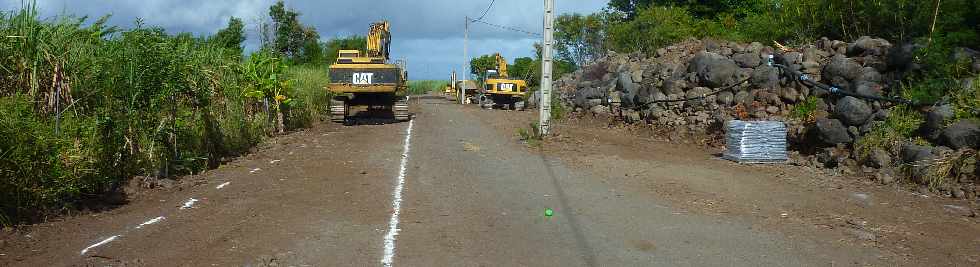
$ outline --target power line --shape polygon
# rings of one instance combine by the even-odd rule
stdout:
[[[475,20],[482,20],[488,12],[489,12],[493,5],[495,1],[496,0],[491,0],[490,4],[480,17]]]
[[[533,36],[543,36],[539,33],[537,33],[524,30],[513,27],[500,25],[491,23],[481,20],[475,19],[471,19],[472,22],[476,22],[502,29],[527,34]]]

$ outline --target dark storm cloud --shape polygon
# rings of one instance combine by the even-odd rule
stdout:
[[[413,78],[440,79],[447,77],[451,69],[459,69],[463,61],[463,16],[475,17],[482,14],[491,0],[468,0],[464,1],[442,0],[419,1],[399,0],[300,1],[290,0],[285,5],[301,12],[301,22],[316,27],[324,39],[355,34],[364,35],[370,22],[385,19],[391,21],[394,40],[392,50],[393,57],[407,59]],[[95,17],[111,14],[110,24],[131,28],[138,17],[147,25],[161,27],[173,33],[189,32],[199,35],[211,34],[224,27],[231,16],[242,18],[249,25],[250,37],[246,45],[250,50],[259,46],[254,34],[257,21],[267,17],[268,7],[275,2],[271,0],[94,0],[89,1],[69,0],[37,0],[38,6],[44,18],[64,14]],[[533,55],[532,43],[540,41],[540,37],[499,29],[481,24],[473,24],[470,33],[470,56],[500,52],[512,60],[517,57]],[[484,19],[489,22],[535,32],[541,32],[543,0],[496,0]],[[558,13],[591,13],[605,6],[606,0],[557,0]],[[0,0],[0,10],[11,10],[21,7],[22,0]]]

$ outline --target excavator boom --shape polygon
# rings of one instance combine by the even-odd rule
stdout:
[[[391,40],[388,21],[382,21],[371,24],[369,33],[367,37],[367,57],[377,57],[384,58],[386,62],[389,58],[389,48]]]
[[[508,75],[507,68],[507,61],[498,53],[495,54],[497,65],[497,69],[499,77],[505,79],[509,77]]]

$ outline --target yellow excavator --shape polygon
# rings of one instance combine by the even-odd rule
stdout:
[[[328,89],[335,95],[331,102],[331,121],[347,124],[351,122],[351,106],[367,106],[369,111],[390,112],[393,118],[398,121],[405,121],[409,120],[407,92],[407,73],[404,61],[398,61],[393,64],[389,62],[389,54],[391,38],[388,21],[382,21],[371,24],[369,33],[367,37],[367,51],[351,50],[339,50],[336,62],[329,66],[329,73],[331,81],[328,85]]]
[[[457,75],[455,71],[452,71],[450,79],[450,82],[445,86],[444,93],[444,97],[448,100],[453,101],[456,93],[456,87]]]
[[[507,71],[507,61],[498,53],[495,54],[497,65],[496,70],[488,70],[486,76],[479,100],[482,107],[489,108],[496,106],[500,106],[511,109],[524,109],[523,99],[527,93],[527,84],[525,80],[510,78]]]

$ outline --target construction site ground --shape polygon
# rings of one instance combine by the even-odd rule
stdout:
[[[882,186],[861,178],[824,176],[813,170],[790,165],[742,165],[720,159],[720,151],[692,145],[668,143],[632,129],[604,127],[605,122],[580,119],[557,121],[553,135],[539,145],[526,145],[516,132],[538,119],[534,111],[485,110],[473,105],[459,105],[433,95],[411,100],[412,121],[399,123],[362,119],[354,127],[323,123],[309,129],[270,139],[258,151],[203,174],[179,178],[179,184],[168,188],[131,191],[129,203],[106,211],[77,214],[0,232],[0,266],[379,266],[387,257],[392,265],[407,266],[977,266],[980,262],[980,221],[975,217],[976,203],[918,194],[896,185]]]

